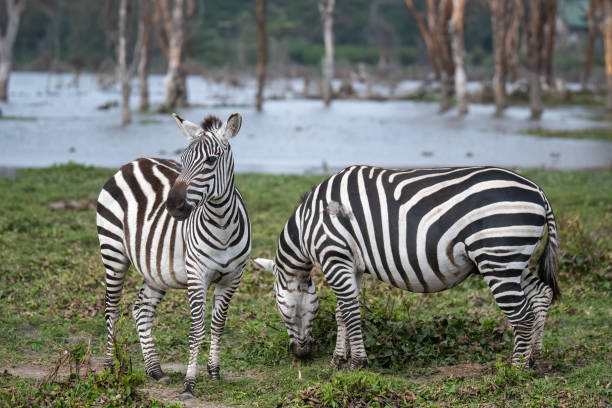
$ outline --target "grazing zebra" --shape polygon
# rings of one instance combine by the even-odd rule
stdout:
[[[211,284],[215,284],[212,309],[210,351],[207,367],[212,379],[219,379],[219,343],[226,319],[229,302],[239,282],[251,249],[251,232],[249,219],[241,195],[234,185],[234,161],[228,140],[238,133],[242,121],[240,115],[233,113],[225,123],[210,115],[199,127],[173,114],[180,129],[190,141],[181,158],[181,163],[170,160],[149,158],[139,159],[125,165],[104,185],[97,202],[97,225],[103,262],[106,270],[105,316],[108,332],[108,340],[105,367],[112,367],[113,332],[118,316],[118,306],[127,270],[131,263],[145,279],[133,309],[145,364],[146,373],[158,381],[168,383],[169,379],[162,371],[151,333],[152,322],[156,308],[169,288],[187,289],[191,313],[189,340],[189,360],[182,397],[190,398],[195,384],[197,355],[204,338],[204,316],[207,290]]]
[[[337,299],[336,315],[338,334],[332,364],[339,366],[347,361],[347,337],[350,345],[350,368],[367,365],[367,358],[362,337],[358,294],[364,271],[400,289],[424,293],[438,292],[456,286],[472,273],[481,274],[489,286],[498,305],[508,318],[515,332],[513,361],[531,363],[542,350],[542,332],[549,305],[560,296],[556,275],[559,245],[555,221],[551,207],[543,192],[536,184],[509,170],[487,167],[419,169],[403,171],[364,166],[351,166],[328,178],[305,196],[282,229],[275,260],[255,259],[257,265],[275,274],[274,288],[278,307],[290,338],[290,350],[298,357],[309,355],[312,347],[312,325],[318,310],[318,296],[310,274],[313,266],[320,266]],[[540,259],[538,277],[529,272],[528,265],[547,229],[548,235],[543,254]]]

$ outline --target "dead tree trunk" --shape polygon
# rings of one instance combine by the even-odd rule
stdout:
[[[255,0],[256,13],[258,46],[257,63],[257,82],[256,105],[257,111],[262,111],[263,103],[263,92],[265,84],[267,57],[267,42],[265,8],[265,0]]]
[[[466,75],[464,65],[464,56],[465,54],[463,33],[465,0],[453,0],[453,7],[452,16],[449,23],[449,31],[451,35],[451,42],[455,73],[455,90],[457,101],[459,117],[465,115],[468,111],[466,81]]]
[[[506,37],[507,33],[506,24],[507,19],[506,8],[506,0],[489,0],[491,12],[491,19],[493,40],[494,62],[493,93],[496,107],[495,116],[502,116],[506,105],[506,91],[505,87],[506,81],[506,53]]]
[[[427,12],[427,21],[415,6],[413,0],[404,0],[415,21],[425,44],[430,62],[435,73],[440,82],[441,99],[439,112],[443,113],[451,107],[450,99],[451,87],[451,79],[454,75],[455,71],[455,65],[450,51],[452,47],[448,43],[448,37],[449,21],[451,18],[453,10],[451,0],[440,0],[437,6],[435,0],[426,0]]]
[[[319,0],[318,6],[321,16],[325,49],[325,55],[323,61],[323,69],[322,96],[326,106],[330,106],[332,95],[332,81],[334,73],[334,55],[333,32],[333,15],[335,0]]]
[[[506,61],[506,80],[515,81],[518,79],[518,72],[520,65],[519,51],[520,49],[520,29],[521,21],[524,15],[521,0],[515,0],[507,3],[506,7],[509,13],[509,26],[506,31],[505,49]]]
[[[439,113],[444,113],[452,107],[451,99],[452,91],[452,79],[454,75],[454,69],[455,67],[451,53],[452,48],[448,42],[449,35],[448,30],[449,24],[452,14],[452,0],[441,0],[436,11],[433,0],[428,0],[428,7],[434,10],[436,22],[435,25],[434,37],[438,53],[438,57],[440,61],[441,73],[440,87],[441,91],[441,98],[440,102]]]
[[[607,89],[606,110],[608,113],[612,113],[612,0],[603,0],[603,7],[602,30],[604,39],[605,53],[605,59],[606,81]]]
[[[122,125],[130,124],[131,120],[129,101],[131,89],[130,88],[130,79],[128,71],[126,51],[126,36],[127,14],[127,0],[120,0],[119,6],[118,31],[118,45],[117,49],[118,55],[118,67],[121,86],[121,90],[122,100],[121,104],[122,112]]]
[[[435,18],[430,18],[432,9],[428,9],[428,19],[426,24],[425,20],[420,12],[416,8],[413,0],[404,0],[416,23],[424,43],[430,63],[437,79],[440,79],[440,68],[438,64],[438,60],[437,53],[431,30],[435,24]]]
[[[140,0],[140,9],[139,36],[141,40],[140,48],[135,51],[139,53],[138,66],[138,74],[140,89],[140,104],[139,108],[141,111],[145,111],[149,109],[149,98],[148,77],[150,61],[152,21],[152,11],[151,0]]]
[[[12,65],[13,53],[13,47],[17,34],[21,16],[25,6],[25,0],[5,0],[6,8],[6,29],[0,28],[0,101],[8,101],[8,85],[10,73]]]
[[[544,23],[546,0],[528,0],[528,51],[529,78],[530,98],[531,119],[536,120],[540,119],[543,111],[542,96],[542,91],[540,79],[542,69],[543,55],[543,51]]]
[[[588,38],[583,71],[582,82],[581,86],[584,91],[587,88],[590,75],[592,58],[596,36],[597,36],[597,30],[601,8],[600,0],[589,0],[588,19]]]
[[[545,67],[546,81],[549,87],[553,87],[553,68],[554,46],[556,27],[556,16],[558,0],[548,0],[548,4],[545,7],[545,13],[546,29],[547,29],[545,42],[546,44],[545,50],[546,52],[544,62],[545,60]]]
[[[184,39],[184,0],[174,0],[174,6],[170,16],[168,12],[168,0],[156,0],[156,18],[159,28],[158,32],[159,36],[160,47],[166,56],[168,63],[167,73],[164,81],[166,88],[166,95],[162,110],[168,110],[180,106],[187,106],[186,74],[182,64],[182,54]]]

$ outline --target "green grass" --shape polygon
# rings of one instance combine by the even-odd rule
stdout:
[[[271,276],[248,267],[231,305],[222,345],[221,382],[212,382],[204,372],[199,374],[195,394],[203,400],[230,405],[270,407],[281,405],[341,406],[364,403],[374,406],[482,406],[606,406],[612,398],[611,318],[612,244],[612,171],[585,171],[565,172],[534,170],[521,172],[542,186],[552,203],[558,222],[564,254],[560,274],[563,300],[551,308],[544,335],[545,364],[533,372],[516,371],[506,365],[512,346],[512,332],[482,279],[473,277],[450,291],[425,295],[397,290],[366,277],[362,290],[364,338],[370,360],[369,369],[353,373],[329,369],[335,339],[334,296],[317,271],[313,276],[320,289],[321,310],[313,328],[316,342],[313,359],[299,362],[287,354],[288,337],[274,304]],[[38,361],[51,368],[61,352],[78,353],[88,346],[93,357],[103,356],[105,344],[103,269],[99,257],[94,211],[51,211],[46,203],[66,199],[95,198],[112,170],[70,165],[20,171],[16,180],[0,179],[0,366]],[[0,405],[29,406],[54,401],[57,406],[88,406],[93,399],[105,406],[162,405],[135,393],[126,398],[126,387],[180,388],[184,373],[173,373],[171,386],[160,386],[150,379],[142,379],[142,358],[130,311],[141,281],[136,271],[128,275],[123,303],[125,326],[124,345],[134,367],[110,387],[103,377],[51,381],[42,387],[35,381],[2,374],[0,381]],[[281,176],[242,174],[235,179],[246,201],[253,227],[253,256],[272,257],[280,230],[303,192],[322,180],[323,176]],[[185,291],[169,291],[159,308],[153,333],[162,362],[186,362],[188,351],[188,304]],[[437,369],[459,365],[451,375],[436,375]],[[479,369],[469,375],[460,367],[475,363]],[[200,354],[200,364],[205,365],[208,346],[206,342]]]
[[[537,127],[521,131],[522,134],[533,135],[542,137],[555,138],[585,139],[612,141],[612,128],[607,127],[575,130],[556,130]]]

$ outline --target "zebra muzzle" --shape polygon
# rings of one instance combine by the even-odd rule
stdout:
[[[179,220],[183,220],[188,217],[192,209],[187,203],[186,198],[186,192],[187,186],[185,183],[179,182],[170,190],[166,203],[166,207],[171,216]]]

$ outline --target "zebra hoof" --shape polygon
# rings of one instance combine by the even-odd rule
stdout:
[[[170,378],[160,369],[148,374],[148,375],[158,382],[166,385],[170,384]]]
[[[368,363],[368,361],[367,357],[363,357],[365,358],[351,358],[350,369],[352,371],[363,368],[367,367]]]
[[[219,381],[220,379],[220,368],[218,367],[213,367],[207,364],[207,370],[212,380]]]
[[[331,366],[339,369],[343,368],[346,365],[347,361],[346,357],[337,355],[334,355],[330,363]]]
[[[195,398],[195,397],[191,391],[185,390],[179,396],[179,400],[187,400]]]

